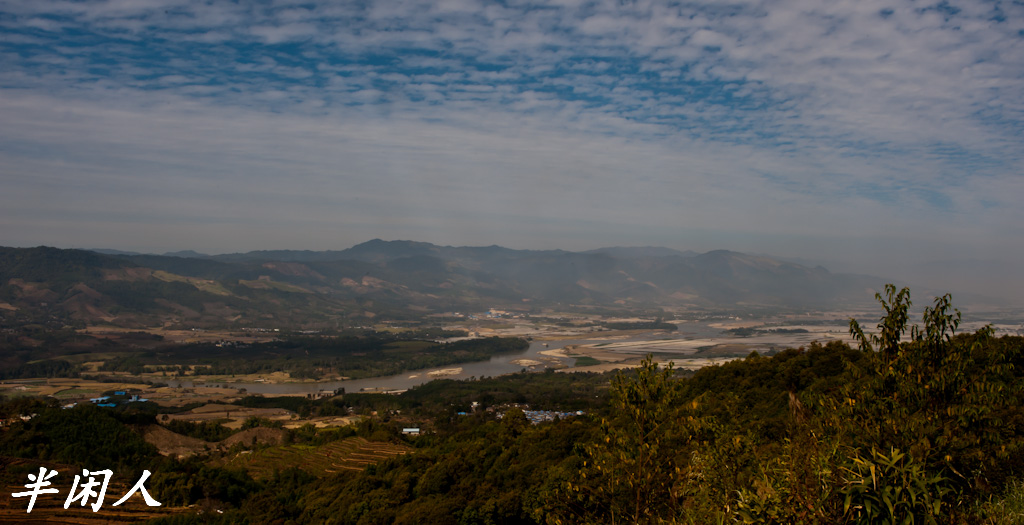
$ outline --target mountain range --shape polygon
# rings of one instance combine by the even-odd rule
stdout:
[[[0,248],[0,313],[6,318],[28,319],[46,317],[89,324],[107,323],[130,327],[163,326],[254,326],[272,323],[303,327],[358,323],[370,319],[414,319],[428,314],[496,308],[526,311],[548,308],[727,308],[746,307],[829,308],[869,303],[885,280],[858,275],[834,274],[822,267],[810,267],[770,257],[722,250],[699,253],[652,247],[618,247],[580,252],[557,250],[517,250],[498,246],[456,247],[409,241],[387,241],[376,239],[343,250],[323,251],[275,250],[211,256],[189,251],[152,255],[106,250],[68,250],[52,248]]]

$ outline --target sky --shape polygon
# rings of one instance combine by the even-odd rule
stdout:
[[[341,249],[374,238],[519,248],[584,250],[606,246],[663,246],[686,250],[729,249],[820,261],[831,269],[913,279],[926,260],[935,278],[964,278],[981,261],[988,270],[968,277],[991,289],[1024,293],[1024,205],[1024,4],[1018,1],[847,0],[579,1],[429,1],[0,0],[0,245],[110,248],[157,253],[189,249],[212,254],[265,249]]]

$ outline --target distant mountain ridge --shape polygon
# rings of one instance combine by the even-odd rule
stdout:
[[[720,250],[700,254],[655,247],[615,247],[579,252],[560,250],[517,250],[498,246],[468,247],[440,246],[422,242],[373,240],[346,249],[329,251],[279,250],[210,256],[190,251],[161,255],[104,254],[92,251],[48,248],[0,248],[0,311],[4,316],[29,315],[63,316],[79,322],[145,326],[156,324],[215,326],[252,324],[267,320],[301,326],[379,318],[412,318],[431,313],[499,307],[524,310],[556,306],[621,307],[724,307],[753,306],[810,308],[869,303],[883,279],[832,273],[821,267],[812,268],[770,257]]]
[[[504,255],[550,253],[570,253],[563,250],[517,250],[494,245],[483,247],[465,247],[440,246],[423,242],[398,240],[392,241],[374,239],[343,250],[261,250],[215,255],[210,255],[190,250],[163,253],[164,256],[188,258],[206,258],[229,262],[247,262],[272,260],[286,262],[320,262],[342,260],[360,260],[370,262],[377,262],[389,259],[417,255],[426,255],[452,259],[489,254],[493,256]],[[681,251],[669,248],[648,246],[646,247],[607,247],[576,253],[587,254],[605,254],[618,258],[636,258],[677,256],[692,257],[700,254],[693,251]],[[93,249],[94,252],[110,255],[134,256],[139,255],[157,255],[111,249]]]
[[[594,254],[603,253],[618,258],[668,257],[669,256],[692,257],[700,254],[690,250],[684,251],[680,251],[668,248],[658,247],[607,247],[580,253]]]

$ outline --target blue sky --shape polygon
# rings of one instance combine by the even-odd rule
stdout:
[[[700,251],[721,248],[802,257],[830,263],[832,268],[907,276],[920,259],[972,259],[995,262],[1019,283],[1018,262],[1024,253],[1024,4],[998,1],[822,1],[596,2],[569,0],[541,2],[451,0],[339,2],[180,0],[0,1],[0,245],[112,248],[145,251],[194,250],[216,253],[262,249],[340,249],[371,238],[423,240],[440,244],[579,249],[613,245],[659,245]]]

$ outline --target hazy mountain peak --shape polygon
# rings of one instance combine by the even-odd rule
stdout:
[[[106,255],[120,255],[125,256],[142,255],[138,252],[120,250],[114,249],[89,249],[88,251]]]
[[[597,254],[601,253],[609,255],[616,258],[636,258],[677,256],[690,257],[697,255],[697,253],[692,251],[683,252],[669,248],[661,247],[646,246],[644,247],[607,247],[581,252],[587,254]]]
[[[210,255],[197,252],[193,250],[180,250],[182,251],[167,252],[162,255],[170,257],[191,258],[206,258],[210,257]]]

